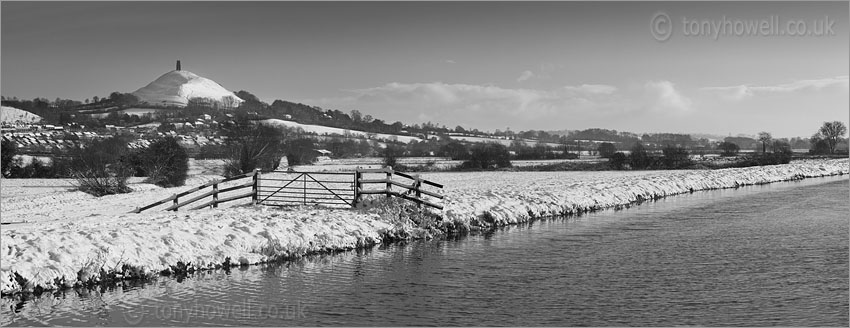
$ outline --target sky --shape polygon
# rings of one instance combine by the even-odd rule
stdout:
[[[824,121],[847,121],[850,114],[849,87],[850,35],[848,2],[533,2],[74,2],[1,2],[0,7],[0,90],[5,97],[85,99],[113,92],[133,92],[172,69],[179,58],[184,69],[213,80],[232,91],[247,90],[269,103],[279,99],[345,111],[357,110],[388,122],[421,123],[427,122],[485,130],[567,130],[602,128],[634,132],[710,133],[725,136],[769,131],[776,137],[811,136]],[[746,24],[766,25],[763,30],[745,32]],[[812,34],[790,36],[804,30]]]

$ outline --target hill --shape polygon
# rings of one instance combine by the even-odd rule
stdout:
[[[185,107],[191,98],[206,98],[216,102],[220,102],[231,108],[239,105],[243,100],[238,97],[232,92],[226,89],[214,81],[185,70],[175,70],[164,74],[146,86],[135,91],[132,94],[139,98],[139,102],[160,106],[174,106]],[[228,99],[232,99],[229,103]]]
[[[0,121],[3,123],[13,123],[17,122],[28,123],[33,123],[41,121],[42,117],[32,113],[14,107],[2,106],[0,109]]]

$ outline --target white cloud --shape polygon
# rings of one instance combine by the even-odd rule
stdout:
[[[710,87],[700,88],[701,91],[716,95],[723,99],[730,100],[740,100],[747,97],[752,96],[752,90],[746,85],[738,85],[740,86],[716,87]]]
[[[848,84],[848,76],[836,76],[838,77],[819,79],[799,80],[788,83],[772,85],[767,85],[759,86],[747,84],[734,86],[712,87],[701,88],[702,91],[715,95],[728,100],[741,100],[759,94],[781,93],[804,92],[815,92],[830,89],[841,90],[847,92],[850,87]]]
[[[612,94],[618,90],[616,87],[608,85],[588,84],[583,84],[579,86],[565,86],[564,89],[568,91],[586,94]]]
[[[503,102],[521,107],[532,102],[546,97],[545,92],[527,89],[508,89],[495,86],[488,86],[464,84],[448,84],[440,82],[422,83],[401,83],[393,82],[382,86],[351,90],[355,95],[355,100],[369,102],[385,102],[391,104],[401,104],[431,106],[460,106],[474,109],[490,102]]]
[[[451,59],[446,59],[448,60],[444,60],[444,63],[452,64],[456,64],[457,63],[456,61]]]
[[[664,80],[659,81],[649,81],[644,84],[644,89],[646,93],[649,109],[654,111],[665,112],[680,112],[689,111],[692,105],[692,101],[677,90],[672,82]]]
[[[550,90],[523,88],[505,88],[493,85],[453,84],[439,82],[417,83],[402,83],[394,82],[375,87],[347,90],[349,96],[314,100],[305,99],[304,102],[332,108],[356,109],[391,122],[397,120],[411,123],[428,121],[439,122],[450,125],[466,124],[472,127],[490,129],[521,126],[556,127],[579,118],[611,116],[613,112],[622,112],[629,102],[623,102],[616,87],[605,85],[585,85],[561,87]]]
[[[636,120],[647,120],[643,124],[663,124],[673,119],[682,119],[693,113],[694,103],[670,81],[650,81],[622,89],[608,84],[576,84],[545,89],[529,88],[508,88],[492,85],[433,82],[408,83],[394,82],[372,87],[345,90],[349,95],[316,100],[304,99],[303,102],[329,108],[338,108],[345,111],[356,109],[389,122],[401,121],[409,124],[428,121],[437,122],[451,126],[459,124],[480,129],[503,129],[507,126],[517,129],[547,129],[551,128],[607,126],[614,124],[635,124]]]
[[[526,70],[521,73],[521,75],[517,78],[517,82],[522,82],[530,79],[535,76],[534,73],[528,70]]]

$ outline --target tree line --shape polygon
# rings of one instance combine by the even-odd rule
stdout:
[[[602,158],[608,158],[612,169],[673,169],[690,167],[694,164],[690,159],[690,154],[685,148],[668,145],[663,148],[661,156],[649,153],[641,142],[637,142],[631,147],[629,155],[617,151],[617,147],[612,143],[602,143],[596,148]],[[758,133],[758,141],[761,145],[761,152],[746,158],[733,165],[740,166],[783,164],[790,162],[793,152],[790,143],[784,140],[774,140],[769,132],[763,131]],[[842,141],[847,131],[846,125],[842,121],[825,122],[810,139],[809,155],[830,155],[837,154],[836,146]],[[737,143],[727,140],[717,144],[717,150],[721,150],[721,156],[735,156],[739,154],[740,148]]]

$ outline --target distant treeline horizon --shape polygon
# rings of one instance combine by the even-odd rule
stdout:
[[[623,150],[639,142],[654,147],[661,147],[669,145],[693,149],[706,148],[721,141],[734,143],[742,150],[758,149],[761,143],[756,139],[741,134],[710,140],[705,133],[637,133],[601,128],[589,128],[582,130],[558,130],[552,131],[536,130],[516,131],[507,130],[483,131],[458,125],[453,128],[431,122],[408,124],[398,121],[392,123],[352,110],[347,113],[278,99],[270,104],[263,102],[250,92],[242,90],[234,94],[245,101],[238,108],[223,110],[208,100],[191,99],[186,107],[175,107],[170,109],[180,110],[187,119],[197,115],[227,112],[237,115],[246,115],[250,113],[253,117],[284,119],[300,123],[377,133],[419,136],[446,134],[458,134],[506,139],[521,139],[560,144],[574,144],[582,141],[611,142]],[[135,108],[144,108],[147,104],[140,104],[134,95],[127,93],[114,92],[105,97],[94,97],[82,101],[56,98],[53,102],[46,98],[35,98],[31,100],[21,100],[16,97],[2,97],[2,105],[24,110],[40,116],[48,123],[64,125],[84,121],[86,126],[101,127],[106,125],[129,126],[157,121],[163,118],[153,115],[147,117],[136,115],[111,115],[98,119],[85,115],[78,115],[80,110]],[[810,137],[774,138],[786,142],[794,149],[810,148]]]

